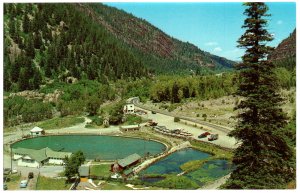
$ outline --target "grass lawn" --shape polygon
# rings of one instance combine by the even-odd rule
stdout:
[[[125,183],[115,182],[106,182],[101,189],[104,190],[132,190],[132,189],[124,185],[126,185]]]
[[[110,169],[110,164],[103,164],[101,165],[94,165],[90,167],[90,175],[94,176],[98,176],[109,177],[111,172],[109,171]]]
[[[60,117],[47,120],[39,123],[38,126],[46,130],[54,129],[58,129],[67,127],[72,126],[77,124],[82,123],[84,122],[84,118],[80,117],[76,117],[69,116],[65,117]]]
[[[10,176],[10,181],[8,182],[6,182],[8,189],[9,190],[15,190],[20,189],[19,186],[21,179],[21,175],[17,174],[13,174],[11,175]]]
[[[41,176],[40,175],[37,184],[37,190],[68,190],[70,188],[70,184],[65,185],[65,179],[54,179]]]
[[[190,144],[191,142],[192,147],[203,152],[209,153],[213,155],[215,159],[224,159],[231,160],[233,156],[233,152],[232,151],[223,149],[215,146],[215,145],[207,143],[191,141]]]

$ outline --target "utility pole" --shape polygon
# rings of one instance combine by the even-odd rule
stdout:
[[[12,146],[10,144],[11,157],[11,173],[13,169],[12,166]]]

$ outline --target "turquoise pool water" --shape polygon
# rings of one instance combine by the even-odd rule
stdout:
[[[154,183],[160,181],[164,179],[164,177],[147,177],[147,174],[159,174],[157,175],[166,174],[178,174],[182,172],[179,166],[189,161],[195,160],[199,160],[204,159],[211,155],[191,148],[187,148],[176,152],[172,154],[152,165],[145,170],[140,173],[140,179],[145,182]],[[196,182],[200,187],[207,183],[215,180],[230,173],[232,170],[232,165],[226,160],[212,160],[204,163],[202,167],[192,172],[183,175],[192,181]]]
[[[21,141],[16,143],[12,145],[12,148],[22,147],[23,148],[40,149],[48,147],[56,151],[60,151],[75,152],[79,150],[83,151],[83,152],[87,159],[93,159],[98,158],[102,160],[111,160],[120,159],[137,152],[140,156],[144,156],[148,152],[153,155],[163,152],[167,148],[163,144],[158,142],[140,139],[123,137],[107,136],[78,135],[63,135],[61,136],[49,136],[33,138]]]
[[[195,150],[191,148],[187,148],[182,150],[177,151],[157,162],[149,167],[145,170],[140,173],[143,174],[168,174],[175,173],[177,174],[182,172],[180,168],[181,165],[188,161],[204,159],[210,156],[210,154]]]
[[[228,174],[232,171],[233,168],[231,163],[230,163],[226,160],[214,160],[206,162],[200,169],[199,167],[199,169],[189,173],[185,174],[185,176],[186,176],[200,185],[203,185],[208,182],[213,181],[224,176]]]

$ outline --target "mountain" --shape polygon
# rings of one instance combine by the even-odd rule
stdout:
[[[200,73],[227,69],[231,67],[234,62],[228,60],[203,51],[191,44],[182,42],[171,37],[147,22],[123,11],[97,3],[90,4],[42,3],[35,4],[29,3],[4,3],[4,91],[17,91],[38,89],[40,85],[56,79],[62,81],[85,78],[105,83],[119,79],[135,79],[141,77],[149,76],[154,73],[174,74],[195,72]]]
[[[185,64],[187,68],[194,65],[202,67],[208,67],[212,68],[219,67],[232,68],[234,62],[201,50],[194,45],[187,42],[183,42],[169,36],[159,29],[143,19],[138,18],[121,10],[101,4],[79,4],[80,10],[86,13],[97,22],[113,34],[119,39],[131,46],[147,54],[153,55],[156,58],[169,60],[176,64]],[[157,62],[148,64],[148,67],[152,67]]]
[[[296,66],[296,28],[290,35],[290,36],[283,40],[275,49],[269,56],[268,58],[274,62],[279,66],[284,67],[290,70],[293,70]]]

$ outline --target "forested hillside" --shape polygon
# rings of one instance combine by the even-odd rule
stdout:
[[[181,70],[186,69],[194,69],[197,67],[222,68],[232,68],[234,62],[221,57],[216,56],[201,50],[192,44],[180,41],[167,35],[159,29],[142,19],[137,18],[132,15],[120,10],[101,4],[80,4],[79,9],[87,14],[92,18],[121,40],[144,53],[150,54],[153,57],[148,57],[145,61],[147,66],[160,72],[164,72],[171,66],[176,69],[176,68]]]
[[[43,80],[57,78],[64,79],[69,76],[79,79],[85,76],[92,80],[96,79],[102,82],[123,78],[136,78],[148,75],[148,71],[143,65],[140,59],[122,45],[110,34],[102,27],[93,22],[85,15],[76,9],[77,5],[69,4],[5,4],[4,9],[5,13],[4,20],[5,47],[4,64],[4,89],[16,91],[30,89],[37,89]]]
[[[191,44],[181,42],[168,36],[145,21],[134,17],[122,11],[100,4],[19,4],[7,4],[4,7],[4,91],[17,91],[38,89],[40,85],[54,79],[65,81],[70,77],[78,79],[86,78],[104,83],[121,79],[134,79],[150,75],[154,73],[163,73],[167,74],[178,73],[185,74],[189,73],[204,74],[214,70],[232,67],[232,62],[223,58],[204,52]]]

